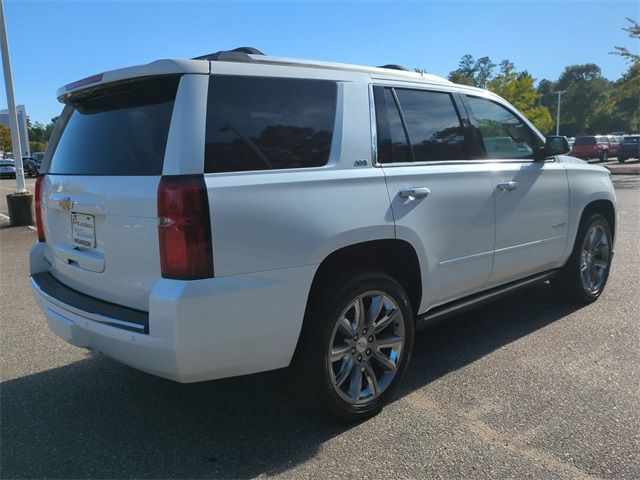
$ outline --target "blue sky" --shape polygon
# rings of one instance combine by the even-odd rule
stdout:
[[[507,2],[461,1],[439,2],[263,2],[97,1],[58,1],[4,0],[17,103],[25,104],[31,120],[47,122],[62,109],[54,97],[57,87],[100,71],[147,62],[160,58],[185,58],[239,46],[253,46],[274,55],[373,65],[399,63],[409,68],[420,67],[431,73],[445,76],[456,67],[462,55],[469,53],[477,57],[489,55],[496,63],[507,57],[520,69],[526,69],[537,78],[556,79],[566,65],[590,62],[598,64],[607,78],[616,79],[628,67],[621,58],[609,54],[614,45],[633,45],[621,27],[626,25],[625,17],[639,18],[638,1],[618,2],[515,1]],[[0,107],[6,107],[4,84],[1,80]]]

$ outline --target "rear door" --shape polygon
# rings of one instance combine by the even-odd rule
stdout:
[[[158,185],[162,174],[167,139],[180,78],[177,74],[117,82],[80,92],[68,100],[44,162],[42,190],[43,223],[45,234],[45,258],[52,275],[66,285],[81,292],[107,301],[141,310],[148,310],[148,298],[153,285],[160,277],[157,230],[158,226],[156,198]]]
[[[498,285],[556,267],[565,250],[569,223],[569,196],[567,175],[563,164],[552,158],[542,161],[534,161],[534,150],[544,142],[517,114],[501,104],[486,98],[467,96],[466,100],[471,112],[471,117],[480,131],[492,178],[496,213],[496,233],[493,271],[489,285]]]
[[[396,228],[396,236],[413,244],[422,260],[423,300],[420,314],[430,307],[473,293],[482,288],[491,273],[494,239],[494,211],[491,178],[486,164],[470,160],[469,146],[465,138],[464,117],[453,94],[448,92],[376,86],[374,90],[378,147],[378,162],[385,172]]]

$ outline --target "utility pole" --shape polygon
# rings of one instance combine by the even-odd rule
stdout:
[[[567,91],[556,91],[558,92],[553,92],[558,95],[557,113],[556,126],[556,136],[559,136],[560,126],[560,121],[561,101],[561,97],[562,93],[564,93]]]
[[[7,36],[4,12],[4,5],[3,0],[0,0],[0,46],[6,91],[7,96],[9,124],[12,138],[12,147],[16,171],[16,193],[7,195],[7,200],[11,224],[14,225],[33,225],[33,196],[27,191],[25,183],[20,140],[18,127],[17,116],[14,93]]]

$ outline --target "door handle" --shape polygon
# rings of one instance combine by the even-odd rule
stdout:
[[[516,189],[517,189],[517,187],[518,183],[514,181],[508,181],[497,184],[497,188],[502,191],[512,191]]]
[[[410,200],[408,201],[412,201],[418,198],[423,198],[429,196],[431,192],[429,188],[425,187],[416,187],[404,189],[399,191],[399,196],[402,198]]]

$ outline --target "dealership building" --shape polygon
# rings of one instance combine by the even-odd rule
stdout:
[[[24,105],[17,105],[17,113],[18,129],[20,138],[20,142],[23,156],[28,156],[31,154],[29,144],[28,132],[27,115],[26,110]],[[7,109],[0,110],[0,124],[4,125],[9,129],[9,115]]]

